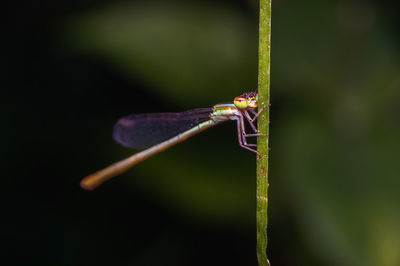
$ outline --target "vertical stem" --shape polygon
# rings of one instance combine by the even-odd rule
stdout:
[[[268,157],[269,123],[269,113],[270,91],[270,64],[271,30],[271,0],[260,0],[259,34],[259,57],[258,80],[258,87],[259,109],[263,111],[258,118],[258,128],[261,133],[266,134],[265,136],[259,136],[257,141],[259,156],[257,162],[257,186],[256,190],[257,198],[257,212],[256,216],[257,224],[257,255],[259,266],[265,266],[269,265],[266,251],[267,247],[267,224],[268,218],[267,214],[268,198]]]

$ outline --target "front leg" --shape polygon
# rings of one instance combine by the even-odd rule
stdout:
[[[258,151],[249,147],[254,147],[258,145],[254,144],[248,144],[246,140],[247,133],[246,135],[245,131],[244,122],[243,116],[239,116],[241,117],[238,117],[237,121],[238,137],[239,145],[244,148],[253,152],[257,153],[257,155],[259,155]]]
[[[245,133],[246,138],[247,137],[254,136],[266,135],[264,134],[259,132],[254,123],[254,120],[257,119],[257,118],[262,111],[264,109],[261,109],[257,114],[253,109],[249,109],[254,115],[253,119],[248,112],[248,110],[244,110],[243,113],[246,118],[246,119],[252,128],[255,133],[256,134],[249,134]]]
[[[250,111],[254,116],[255,117],[251,118],[251,122],[252,121],[256,120],[261,113],[264,109],[264,107],[262,108],[260,108],[260,111],[259,109],[257,113],[254,109],[248,109],[248,111]],[[250,115],[249,116],[250,118]]]

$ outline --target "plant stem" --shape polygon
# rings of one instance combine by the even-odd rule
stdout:
[[[257,224],[257,255],[259,266],[265,266],[269,265],[266,251],[267,247],[267,225],[268,217],[267,213],[268,199],[268,159],[269,147],[268,143],[269,137],[269,113],[270,91],[270,64],[271,30],[271,0],[260,0],[259,34],[259,56],[258,79],[258,90],[259,110],[263,110],[258,118],[258,128],[261,133],[265,134],[265,136],[259,136],[257,141],[259,154],[257,162],[257,186],[256,190],[257,198],[257,212],[256,216]]]

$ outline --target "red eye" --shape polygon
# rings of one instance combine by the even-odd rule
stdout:
[[[257,108],[258,106],[258,101],[256,97],[252,97],[248,99],[248,107],[253,108]]]

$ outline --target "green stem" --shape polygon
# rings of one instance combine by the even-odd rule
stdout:
[[[265,136],[259,136],[257,141],[259,154],[257,162],[257,186],[256,190],[257,198],[257,212],[256,216],[257,224],[257,255],[259,266],[265,266],[269,265],[266,252],[267,246],[267,223],[268,217],[267,213],[268,199],[268,157],[269,121],[270,84],[270,61],[271,27],[271,0],[260,0],[259,36],[259,57],[258,80],[258,88],[259,108],[262,112],[258,118],[258,128],[261,133],[265,134]]]

